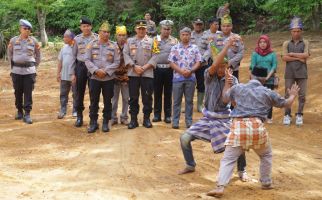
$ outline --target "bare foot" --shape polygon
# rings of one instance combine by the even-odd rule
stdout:
[[[194,172],[195,170],[196,169],[192,168],[185,167],[184,169],[178,172],[178,175],[181,175]]]
[[[217,186],[217,188],[215,188],[215,189],[208,192],[207,195],[208,196],[218,197],[222,197],[224,193],[224,186]]]

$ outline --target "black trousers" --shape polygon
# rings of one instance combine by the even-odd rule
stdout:
[[[237,163],[237,167],[238,171],[245,171],[246,165],[246,157],[244,152],[243,154],[241,154],[238,158]]]
[[[163,93],[164,104],[163,109],[164,107],[164,116],[167,117],[171,117],[172,101],[172,86],[173,72],[172,68],[156,68],[154,72],[154,116],[159,117],[161,117],[162,107],[162,95]]]
[[[198,70],[197,69],[195,73],[197,81],[197,92],[202,93],[206,92],[205,91],[204,77],[204,73],[205,71],[208,67],[208,65],[205,65],[201,66]]]
[[[273,107],[271,107],[268,114],[267,118],[269,119],[273,119],[272,118]],[[264,84],[264,86],[272,90],[274,90],[274,85],[272,84]]]
[[[104,105],[103,114],[104,119],[111,120],[112,106],[111,100],[114,94],[114,80],[104,81],[100,81],[92,79],[89,84],[90,92],[90,105],[89,109],[90,109],[89,115],[91,120],[97,121],[98,117],[100,95],[102,92]]]
[[[78,113],[82,113],[85,107],[84,106],[84,99],[86,88],[86,84],[90,85],[89,84],[89,80],[88,71],[86,66],[84,62],[80,61],[77,60],[76,63],[75,71],[76,81],[76,103],[75,107]]]
[[[131,116],[131,118],[136,118],[139,112],[139,100],[140,90],[141,88],[141,92],[143,107],[143,112],[145,117],[149,117],[152,111],[152,104],[153,98],[152,100],[153,88],[153,78],[143,77],[129,77],[129,94],[130,98],[129,103],[129,112]]]
[[[16,108],[20,111],[25,110],[25,112],[30,112],[32,109],[32,102],[33,104],[32,97],[32,93],[36,79],[36,74],[32,74],[22,75],[11,73],[12,80],[14,89],[15,99],[15,104]]]

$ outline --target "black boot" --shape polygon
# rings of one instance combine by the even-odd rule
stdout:
[[[128,125],[128,129],[133,129],[139,126],[137,119],[137,116],[131,116],[131,120],[129,124]]]
[[[97,120],[90,120],[90,124],[87,131],[89,132],[87,133],[92,133],[96,132],[96,131],[98,128]]]
[[[155,114],[153,119],[151,120],[154,122],[160,122],[161,121],[161,117],[162,116],[158,115]]]
[[[171,123],[171,117],[165,117],[164,122],[167,123]]]
[[[104,118],[103,120],[102,129],[103,132],[109,132],[110,130],[108,124],[109,120],[108,120]]]
[[[30,115],[30,112],[26,112],[23,118],[23,121],[27,124],[32,124],[33,122]]]
[[[77,113],[77,118],[75,123],[75,127],[81,127],[83,124],[83,117],[82,113]]]
[[[22,110],[18,110],[15,117],[15,120],[19,120],[23,119],[23,111]]]
[[[143,126],[147,128],[152,128],[153,127],[151,123],[150,118],[148,116],[144,116]]]

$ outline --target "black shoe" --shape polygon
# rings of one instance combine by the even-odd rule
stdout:
[[[83,124],[83,116],[79,116],[78,114],[75,124],[75,127],[81,127]]]
[[[105,119],[103,119],[102,130],[104,132],[109,132],[110,130],[108,124],[109,120]]]
[[[32,124],[33,122],[30,116],[30,114],[25,114],[24,118],[23,116],[23,121],[27,124]]]
[[[147,128],[152,128],[153,126],[151,123],[150,119],[149,118],[145,118],[143,122],[143,126]]]
[[[22,111],[18,110],[15,117],[15,120],[19,120],[23,119],[23,111],[21,110]]]
[[[179,125],[172,125],[172,128],[175,129],[179,129]]]
[[[154,122],[160,122],[161,121],[161,117],[159,116],[153,116],[155,117],[151,120]]]
[[[89,132],[87,133],[92,133],[97,132],[95,131],[99,128],[98,127],[97,121],[92,121],[91,119],[90,124],[87,131]]]
[[[133,129],[139,126],[139,125],[137,120],[131,120],[129,124],[128,125],[128,129]]]
[[[165,117],[164,122],[167,123],[171,123],[171,117]]]

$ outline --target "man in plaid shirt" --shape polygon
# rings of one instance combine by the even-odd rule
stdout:
[[[228,184],[233,172],[235,162],[242,153],[251,148],[255,151],[260,158],[260,180],[262,185],[262,189],[271,189],[272,180],[271,179],[272,157],[272,152],[267,131],[264,126],[264,122],[268,113],[269,109],[273,106],[281,108],[284,107],[290,107],[298,94],[299,88],[295,83],[289,90],[290,97],[286,99],[282,97],[276,92],[266,88],[263,85],[267,72],[265,69],[254,67],[251,76],[251,80],[245,84],[239,84],[232,86],[233,81],[232,72],[231,70],[226,70],[225,85],[223,92],[223,101],[227,103],[227,102],[231,101],[236,103],[235,109],[231,112],[232,124],[229,135],[228,135],[225,143],[226,147],[224,153],[220,166],[217,185],[217,188],[207,193],[208,196],[212,196],[219,197],[223,195],[224,191],[224,187]]]

